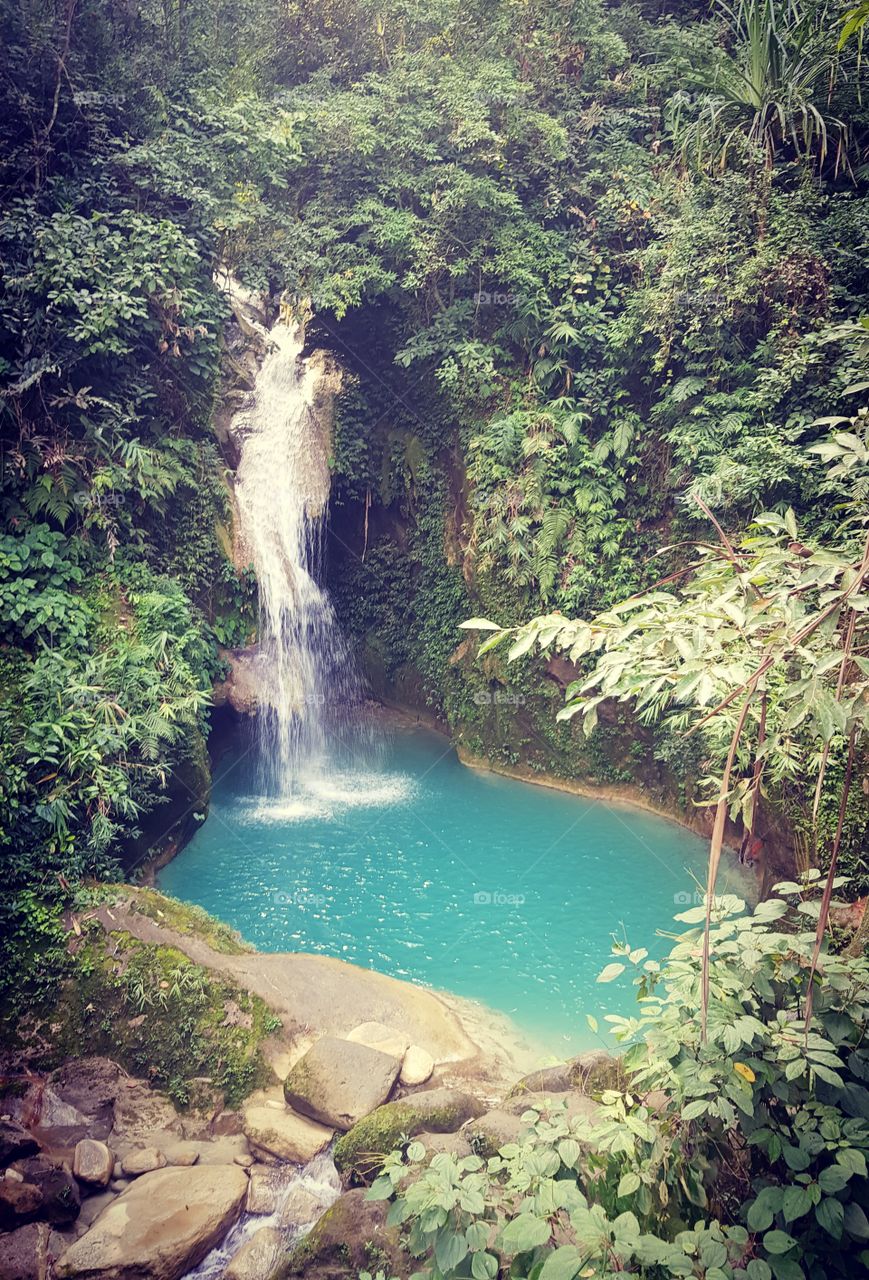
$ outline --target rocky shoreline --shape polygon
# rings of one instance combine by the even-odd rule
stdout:
[[[390,1276],[407,1277],[418,1265],[404,1252],[397,1230],[387,1225],[385,1204],[366,1200],[364,1191],[386,1153],[414,1138],[434,1154],[489,1155],[522,1135],[529,1107],[566,1106],[569,1114],[594,1117],[596,1093],[619,1082],[618,1061],[595,1052],[524,1076],[495,1107],[469,1092],[438,1083],[433,1061],[413,1049],[397,1027],[367,1022],[344,1038],[321,1036],[293,1065],[282,1087],[262,1091],[238,1109],[226,1108],[220,1095],[201,1080],[197,1105],[181,1113],[166,1096],[106,1057],[82,1057],[45,1077],[32,1077],[4,1090],[0,1107],[0,1276],[4,1280],[179,1280],[195,1269],[200,1280],[259,1280],[306,1275],[321,1280],[356,1280],[359,1270],[387,1263]]]
[[[504,1121],[512,1083],[542,1059],[540,1053],[505,1018],[482,1007],[323,956],[257,954],[222,925],[150,890],[117,885],[86,913],[67,919],[69,953],[90,967],[103,962],[128,977],[137,947],[151,956],[167,954],[217,985],[223,997],[221,1031],[251,1034],[247,1000],[269,1009],[268,1034],[237,1043],[263,1060],[246,1097],[230,1100],[213,1077],[188,1074],[170,1099],[156,1065],[131,1072],[110,1049],[96,1052],[86,1038],[53,1070],[23,1042],[3,1050],[0,1103],[0,1280],[44,1280],[101,1277],[105,1280],[177,1280],[202,1264],[202,1280],[263,1280],[280,1261],[285,1274],[357,1275],[331,1260],[321,1273],[312,1260],[301,1264],[299,1249],[315,1250],[307,1233],[316,1228],[326,1254],[349,1233],[344,1214],[370,1239],[378,1237],[377,1207],[363,1202],[358,1187],[370,1179],[379,1157],[415,1134],[436,1150],[464,1151],[516,1132],[516,1117]],[[159,1038],[163,1020],[185,1022],[190,1012],[167,997],[165,1009],[127,1017],[124,1029],[152,1020]],[[35,1044],[66,1043],[63,1028],[50,1011],[36,1025]],[[105,953],[95,951],[96,939],[104,939]]]

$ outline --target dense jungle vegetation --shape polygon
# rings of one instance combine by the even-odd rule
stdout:
[[[229,307],[214,279],[218,267],[311,318],[309,342],[333,348],[347,372],[334,435],[332,590],[377,689],[433,709],[478,756],[611,782],[642,782],[649,758],[666,770],[679,797],[717,805],[710,887],[728,813],[752,836],[782,819],[800,856],[778,900],[746,918],[710,898],[662,971],[643,970],[644,951],[625,952],[651,1002],[627,1025],[629,1093],[603,1095],[610,1116],[593,1149],[559,1117],[540,1120],[534,1141],[483,1166],[441,1159],[406,1184],[414,1149],[393,1158],[377,1186],[435,1277],[510,1275],[560,1280],[620,1273],[781,1280],[855,1274],[869,1262],[869,1063],[865,1043],[869,977],[860,934],[850,954],[825,949],[834,890],[851,899],[869,888],[865,752],[869,381],[869,90],[862,50],[869,10],[806,0],[465,0],[52,0],[0,0],[0,375],[0,928],[8,940],[3,998],[44,990],[65,963],[59,914],[82,880],[130,872],[157,838],[205,812],[210,688],[224,668],[220,650],[248,643],[256,625],[250,575],[232,563],[227,467],[212,428]],[[461,623],[492,630],[482,659]],[[655,1112],[640,1100],[650,1088],[666,1099]]]

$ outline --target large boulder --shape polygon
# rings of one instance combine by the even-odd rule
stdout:
[[[236,1165],[184,1168],[168,1167],[143,1175],[99,1216],[93,1226],[61,1256],[55,1268],[56,1277],[98,1277],[102,1280],[177,1280],[204,1258],[237,1219],[247,1192],[247,1174]]]
[[[58,1255],[58,1236],[47,1223],[34,1222],[0,1236],[0,1280],[44,1280],[50,1273],[51,1265]]]
[[[309,1280],[357,1280],[361,1269],[376,1275],[379,1269],[387,1276],[402,1279],[419,1268],[401,1247],[398,1228],[385,1225],[388,1206],[384,1201],[374,1202],[367,1201],[363,1190],[353,1190],[343,1195],[324,1213],[311,1230],[279,1264],[271,1280],[294,1280],[297,1276]]]
[[[335,1131],[298,1114],[275,1100],[266,1100],[249,1104],[243,1112],[244,1133],[252,1149],[263,1159],[306,1164],[329,1145]]]
[[[333,1153],[336,1166],[346,1179],[366,1181],[376,1174],[385,1156],[399,1145],[403,1137],[416,1135],[424,1131],[447,1133],[455,1132],[467,1121],[482,1114],[486,1108],[470,1095],[458,1090],[441,1088],[416,1093],[378,1108],[339,1139]]]
[[[568,1073],[570,1064],[562,1063],[557,1065],[541,1068],[532,1072],[521,1079],[513,1087],[510,1092],[510,1097],[529,1092],[566,1092],[572,1088]]]
[[[0,1181],[0,1230],[8,1230],[27,1223],[36,1221],[63,1224],[73,1221],[79,1213],[80,1201],[78,1187],[68,1168],[40,1153],[12,1163]]]
[[[365,1045],[325,1035],[292,1067],[284,1085],[284,1093],[287,1103],[297,1111],[325,1125],[347,1130],[385,1101],[392,1089],[400,1069],[400,1059]]]
[[[272,1274],[282,1248],[282,1238],[279,1231],[270,1227],[262,1227],[244,1244],[232,1258],[223,1273],[222,1280],[262,1280]]]
[[[119,1091],[114,1108],[114,1122],[109,1142],[113,1149],[123,1154],[137,1148],[148,1147],[171,1137],[179,1139],[183,1136],[183,1127],[181,1119],[171,1101],[163,1095],[153,1090],[143,1081],[127,1080]]]
[[[49,1077],[48,1081],[41,1090],[36,1105],[38,1119],[33,1127],[43,1147],[58,1155],[62,1155],[71,1160],[77,1143],[83,1139],[106,1140],[112,1127],[115,1103],[124,1078],[119,1066],[108,1058],[90,1057],[69,1060]]]

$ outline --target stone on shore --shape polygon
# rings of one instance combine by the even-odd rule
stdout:
[[[144,1174],[102,1212],[89,1231],[72,1245],[57,1262],[54,1275],[61,1278],[90,1277],[101,1280],[177,1280],[204,1258],[237,1219],[247,1192],[247,1175],[237,1165],[160,1169]]]
[[[132,1152],[124,1158],[122,1164],[124,1176],[129,1178],[138,1177],[166,1166],[167,1162],[166,1158],[162,1151],[154,1147],[148,1147]]]
[[[400,1073],[400,1083],[407,1086],[419,1085],[429,1080],[433,1073],[435,1065],[433,1057],[424,1049],[416,1045],[410,1045],[404,1056]]]
[[[114,1156],[106,1144],[94,1139],[82,1139],[76,1144],[73,1162],[73,1174],[78,1180],[90,1185],[105,1188],[111,1179],[114,1166]]]
[[[325,1035],[291,1069],[284,1085],[284,1096],[291,1107],[314,1120],[331,1127],[347,1130],[383,1103],[389,1095],[399,1073],[400,1063],[396,1057],[365,1045]]]

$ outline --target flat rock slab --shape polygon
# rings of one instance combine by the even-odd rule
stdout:
[[[400,1059],[363,1044],[324,1035],[292,1068],[284,1084],[284,1093],[287,1103],[296,1110],[323,1124],[344,1130],[349,1129],[384,1102],[391,1091],[400,1070]]]
[[[388,1054],[402,1060],[410,1045],[410,1041],[406,1034],[379,1022],[367,1022],[359,1025],[349,1032],[346,1039],[352,1042],[362,1044]]]
[[[295,1112],[278,1101],[269,1101],[250,1103],[244,1110],[243,1117],[244,1133],[249,1143],[257,1152],[277,1160],[305,1165],[327,1146],[333,1136],[333,1128],[325,1126]]]
[[[98,1277],[103,1280],[177,1280],[203,1259],[237,1218],[247,1193],[247,1174],[235,1165],[160,1169],[143,1175],[99,1215],[92,1228],[65,1252],[54,1268],[56,1277]]]

